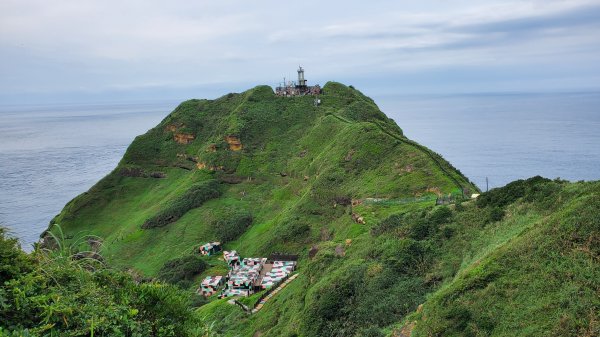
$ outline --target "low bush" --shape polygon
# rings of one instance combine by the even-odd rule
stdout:
[[[335,201],[339,196],[344,194],[340,190],[340,186],[344,183],[346,174],[339,170],[330,170],[320,175],[313,185],[312,190],[313,199],[321,205],[327,205],[325,206],[333,205]]]
[[[295,219],[291,219],[284,221],[277,226],[277,231],[276,240],[283,242],[304,242],[309,237],[310,233],[310,227],[309,223],[303,220],[297,218]]]
[[[149,228],[162,227],[176,221],[191,209],[199,207],[205,202],[211,199],[219,197],[221,194],[219,183],[215,180],[210,180],[192,185],[185,193],[172,202],[164,209],[154,216],[146,220],[142,226],[142,228],[148,229]]]
[[[317,286],[314,292],[307,296],[307,309],[304,319],[304,334],[308,336],[382,336],[380,329],[400,320],[403,316],[415,309],[424,299],[427,289],[421,276],[409,276],[385,263],[372,270],[364,264],[345,266],[335,272],[327,282]],[[382,248],[387,251],[390,247]]]
[[[514,202],[520,198],[527,196],[532,202],[534,198],[539,197],[540,191],[544,191],[547,189],[540,187],[545,184],[550,182],[552,180],[538,176],[536,176],[525,180],[518,180],[510,183],[503,187],[493,189],[488,192],[481,194],[477,199],[477,206],[482,207],[492,206],[493,207],[503,207]]]
[[[235,240],[241,236],[252,223],[253,219],[252,214],[246,211],[236,211],[232,213],[221,219],[215,220],[212,225],[217,237],[223,243]]]
[[[387,232],[391,232],[392,230],[396,229],[405,224],[404,219],[404,214],[394,214],[381,221],[371,229],[371,234],[376,236]]]
[[[379,329],[375,327],[367,327],[369,328],[364,328],[359,331],[355,336],[358,337],[385,337],[385,334]]]
[[[371,234],[376,235],[380,235],[384,233],[392,233],[400,237],[407,237],[418,240],[423,240],[435,234],[439,229],[440,225],[450,222],[452,218],[452,211],[446,206],[434,207],[431,212],[418,212],[407,214],[394,214],[383,220],[371,229]]]
[[[502,220],[504,218],[505,212],[503,208],[499,207],[492,207],[489,214],[489,222],[494,222]]]
[[[0,229],[1,266],[6,267],[5,263],[10,263],[12,267],[9,281],[5,272],[0,287],[0,336],[147,336],[151,337],[168,336],[197,336],[196,330],[202,327],[202,323],[189,306],[188,293],[174,286],[155,282],[147,283],[137,283],[130,274],[106,268],[101,264],[86,265],[86,261],[72,259],[71,255],[64,250],[48,251],[37,250],[30,254],[23,253],[13,239],[5,237],[4,230]]]
[[[207,268],[207,264],[198,256],[191,255],[167,261],[160,270],[158,274],[158,278],[163,281],[179,286],[183,288],[187,288],[193,280],[195,276],[203,272]]]
[[[439,225],[450,222],[452,218],[452,212],[448,207],[444,206],[439,206],[441,207],[437,207],[429,214],[428,219],[433,223],[436,225]]]
[[[6,232],[4,228],[0,227],[0,285],[16,277],[21,274],[29,272],[33,267],[33,262],[29,255],[25,254],[20,248],[17,238],[10,238],[6,236]]]

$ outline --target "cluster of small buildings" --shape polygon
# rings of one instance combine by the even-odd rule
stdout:
[[[216,294],[222,288],[218,298],[237,296],[249,296],[260,290],[267,289],[277,285],[291,274],[295,270],[298,256],[290,255],[273,254],[269,259],[265,258],[241,258],[236,251],[223,251],[223,258],[228,266],[228,274],[225,276],[207,276],[202,282],[198,292],[200,294],[207,297]],[[202,253],[204,247],[205,251],[208,247],[205,245],[200,248]]]
[[[199,252],[203,255],[210,256],[222,251],[220,242],[210,242],[212,243],[207,243],[199,247]]]
[[[281,96],[288,97],[292,96],[317,95],[321,94],[321,88],[318,84],[314,86],[307,86],[307,81],[304,77],[304,70],[301,66],[297,71],[298,73],[298,82],[290,81],[286,82],[284,77],[284,82],[279,84],[276,88],[275,92],[277,96]]]
[[[271,270],[264,275],[262,279],[260,284],[262,289],[267,289],[272,287],[277,284],[283,279],[293,272],[296,265],[296,261],[274,261]]]
[[[198,288],[198,293],[206,297],[212,296],[213,294],[217,293],[218,289],[223,285],[224,281],[224,277],[222,276],[208,276],[203,280],[199,289]]]

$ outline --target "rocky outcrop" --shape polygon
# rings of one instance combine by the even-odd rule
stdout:
[[[183,133],[174,133],[173,138],[174,141],[181,144],[188,144],[192,142],[195,138],[195,135],[191,134]]]
[[[439,196],[443,195],[439,187],[428,187],[425,192],[428,193],[433,193]]]
[[[212,171],[220,171],[224,170],[224,167],[222,166],[210,166],[208,165],[204,162],[198,162],[197,161],[196,166],[198,169],[206,169]]]
[[[241,141],[238,136],[232,135],[230,135],[225,137],[225,140],[228,144],[229,145],[229,149],[233,151],[239,151],[243,149],[243,145],[242,145]]]
[[[170,132],[176,132],[179,127],[177,125],[171,124],[166,126],[166,130]]]
[[[356,213],[352,213],[352,220],[357,223],[360,224],[365,224],[364,218],[363,217]]]

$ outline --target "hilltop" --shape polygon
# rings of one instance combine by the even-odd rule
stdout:
[[[156,127],[134,140],[116,169],[87,192],[71,201],[52,222],[60,224],[69,234],[84,231],[104,238],[103,256],[117,266],[132,267],[148,276],[154,276],[166,260],[192,250],[200,243],[215,240],[227,241],[228,246],[244,252],[245,256],[282,251],[302,252],[310,244],[330,236],[334,240],[345,240],[367,230],[351,219],[351,201],[369,198],[401,199],[428,196],[434,199],[439,195],[477,191],[457,170],[435,153],[404,137],[400,128],[380,111],[372,100],[353,88],[331,82],[324,85],[321,106],[315,107],[313,97],[276,97],[270,87],[259,86],[239,94],[229,94],[215,100],[190,100],[182,103]],[[236,220],[250,214],[253,224],[225,237],[215,228],[219,220]],[[200,184],[205,184],[206,198],[197,205],[182,205],[179,211],[172,205],[191,198],[185,195]],[[369,221],[369,214],[359,214]],[[173,211],[178,215],[163,214]]]
[[[329,81],[322,89],[317,105],[314,96],[279,97],[267,85],[211,100],[190,100],[182,103],[157,126],[135,139],[116,168],[87,192],[72,200],[53,220],[80,249],[96,251],[110,266],[127,271],[141,280],[159,278],[188,290],[203,321],[223,336],[410,336],[502,336],[593,335],[598,329],[598,239],[598,183],[573,183],[536,177],[482,194],[476,201],[468,198],[479,190],[453,166],[436,153],[405,137],[400,127],[379,110],[374,101],[352,87]],[[226,250],[236,249],[243,257],[262,257],[277,252],[299,255],[297,277],[252,316],[214,296],[205,300],[193,293],[204,276],[227,274],[227,266],[217,257],[200,257],[197,250],[201,244],[220,240]],[[258,299],[258,294],[241,301],[251,307]],[[89,233],[101,240],[79,240]],[[48,233],[44,244],[52,246]]]

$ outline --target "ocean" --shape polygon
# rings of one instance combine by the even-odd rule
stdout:
[[[116,167],[127,147],[137,135],[142,134],[157,124],[176,106],[176,102],[159,102],[161,103],[94,105],[44,106],[0,106],[0,133],[2,137],[0,144],[0,224],[8,228],[12,234],[20,239],[23,249],[30,250],[50,221],[68,201],[86,190]]]
[[[439,95],[417,96],[386,96],[374,98],[382,110],[397,122],[406,135],[440,154],[484,191],[487,179],[489,188],[503,186],[512,181],[539,175],[552,179],[559,178],[572,181],[600,179],[600,92],[589,93],[517,94]]]
[[[508,94],[387,96],[373,97],[383,111],[397,122],[407,136],[441,154],[482,189],[486,190],[486,176],[490,188],[501,186],[513,180],[539,175],[576,181],[600,179],[600,93],[570,93],[566,94]],[[0,131],[2,138],[0,145],[0,223],[20,239],[24,249],[29,250],[50,221],[68,201],[85,191],[114,168],[133,139],[157,124],[176,106],[177,102],[163,102],[122,104],[45,106],[0,106]]]

